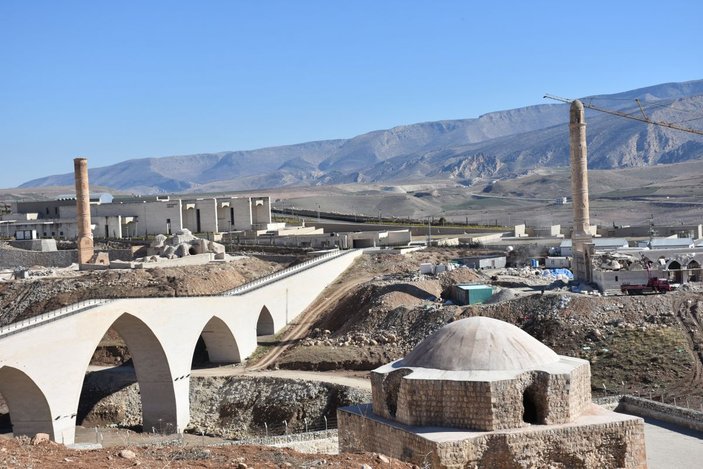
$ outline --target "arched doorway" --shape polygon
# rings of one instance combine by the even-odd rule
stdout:
[[[395,418],[397,411],[398,399],[402,378],[412,373],[412,370],[408,369],[399,369],[388,374],[385,377],[382,384],[386,407],[390,416]]]
[[[265,305],[260,312],[257,322],[257,327],[256,332],[257,336],[261,336],[272,335],[275,333],[273,317]]]
[[[532,384],[525,389],[522,396],[523,410],[523,415],[522,420],[526,423],[537,425],[541,425],[545,424],[546,416],[546,409],[545,396],[541,393],[536,385]]]
[[[9,413],[7,420],[15,436],[22,435],[32,436],[38,433],[48,433],[53,440],[54,434],[50,409],[44,394],[32,379],[22,371],[16,368],[5,366],[0,369],[0,392],[4,399],[6,407]]]
[[[206,366],[211,363],[214,364],[237,363],[241,362],[241,359],[238,346],[235,338],[227,324],[218,317],[213,316],[204,327],[202,332],[194,349],[193,360],[193,367],[202,366]]]
[[[671,261],[667,267],[670,273],[673,277],[673,283],[683,283],[683,275],[681,268],[681,264],[677,261]]]
[[[701,282],[701,268],[700,263],[695,260],[691,260],[687,265],[688,275],[688,282]]]
[[[162,432],[177,431],[178,413],[174,388],[174,380],[171,375],[167,357],[158,339],[148,325],[133,315],[126,313],[113,322],[96,351],[101,349],[106,339],[115,340],[116,335],[125,346],[124,354],[117,360],[117,366],[101,363],[97,368],[95,360],[98,353],[93,354],[91,373],[85,377],[78,410],[77,424],[91,426],[106,424],[111,424],[149,431],[156,430]],[[104,398],[124,389],[124,395],[116,403],[104,402]],[[95,379],[99,378],[96,373],[102,375],[101,383],[108,383],[104,388],[96,390]],[[141,402],[141,419],[138,418],[138,403],[131,403],[136,398]],[[103,402],[98,413],[93,411],[98,402]],[[136,382],[137,386],[126,389]]]

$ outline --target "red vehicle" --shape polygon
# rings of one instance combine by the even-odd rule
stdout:
[[[655,278],[650,278],[646,284],[621,284],[621,292],[629,295],[633,294],[664,293],[673,290],[672,286],[667,279]]]

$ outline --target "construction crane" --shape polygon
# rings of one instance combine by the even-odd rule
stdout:
[[[698,135],[703,135],[703,130],[694,129],[663,121],[655,121],[650,119],[646,114],[639,99],[635,99],[639,107],[642,117],[625,113],[618,111],[601,108],[590,104],[582,103],[585,108],[638,121],[690,133]],[[559,101],[566,103],[571,103],[573,100],[545,93],[544,98]]]

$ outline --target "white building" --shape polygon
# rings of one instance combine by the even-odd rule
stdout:
[[[660,238],[653,238],[650,242],[650,240],[639,241],[637,246],[645,248],[648,247],[653,250],[658,249],[685,249],[696,247],[692,238],[679,238],[675,236],[670,237]]]
[[[628,247],[628,241],[624,238],[593,238],[592,241],[596,251],[612,251]],[[560,244],[560,248],[561,256],[570,257],[573,255],[572,244],[572,239],[565,239]]]
[[[91,219],[94,237],[119,239],[127,237],[174,233],[185,228],[195,233],[219,233],[231,231],[266,229],[271,222],[270,197],[231,197],[172,198],[168,196],[116,198],[102,196],[98,198],[91,198]],[[10,237],[19,231],[36,230],[38,237],[73,239],[77,236],[76,213],[76,200],[71,198],[50,201],[16,202],[13,207],[13,213],[3,216],[3,229]]]

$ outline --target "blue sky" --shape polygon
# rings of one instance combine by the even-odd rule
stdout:
[[[248,149],[326,139],[351,137],[368,131],[423,121],[477,117],[487,112],[543,103],[544,92],[570,97],[619,92],[655,84],[703,78],[700,24],[702,1],[517,1],[513,2],[431,1],[263,1],[57,1],[1,0],[0,5],[0,153],[5,171],[0,172],[0,187],[12,187],[33,178],[72,171],[72,158],[85,155],[93,168],[135,158]]]

